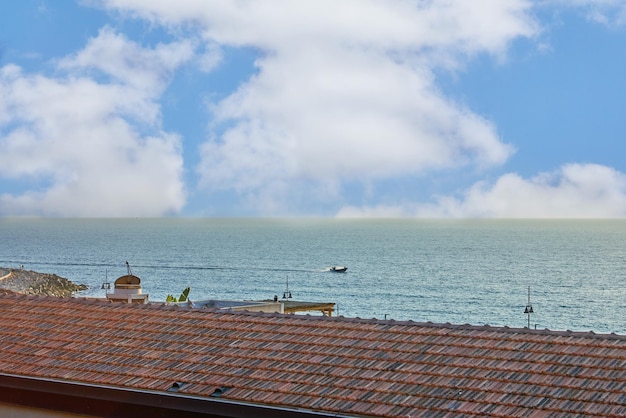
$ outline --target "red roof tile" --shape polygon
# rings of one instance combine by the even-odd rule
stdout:
[[[220,397],[228,400],[323,411],[332,413],[395,416],[419,415],[428,411],[451,415],[500,416],[534,416],[572,414],[591,416],[626,416],[626,336],[450,325],[270,314],[217,312],[155,305],[114,304],[83,299],[61,299],[5,294],[0,297],[0,373],[65,380],[77,382],[166,392],[175,381],[184,383],[177,394],[211,397],[218,388],[228,388]]]

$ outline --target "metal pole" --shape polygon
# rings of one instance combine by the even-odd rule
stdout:
[[[526,313],[528,316],[528,321],[527,325],[530,330],[530,316],[533,312],[534,313],[532,306],[530,302],[530,285],[528,288],[528,298],[527,305],[526,305],[524,313]]]
[[[528,301],[527,306],[530,307],[530,285],[528,288]],[[530,315],[531,311],[529,307],[528,312],[528,327],[530,330]]]

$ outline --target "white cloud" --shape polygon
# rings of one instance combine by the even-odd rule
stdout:
[[[626,3],[622,0],[554,0],[550,3],[545,4],[551,6],[557,5],[582,9],[589,20],[602,24],[610,26],[621,26],[626,24]]]
[[[477,183],[464,193],[462,198],[449,197],[439,197],[436,204],[365,208],[347,207],[342,209],[336,216],[343,217],[378,217],[390,214],[397,216],[415,216],[425,218],[453,217],[459,218],[626,218],[626,175],[606,166],[591,164],[567,164],[555,172],[541,174],[529,179],[525,179],[514,173],[503,175],[493,184],[482,182]]]
[[[541,174],[529,180],[525,180],[514,174],[509,174],[502,177],[491,187],[480,183],[468,191],[463,202],[457,206],[453,203],[448,209],[452,215],[458,210],[460,214],[467,214],[471,216],[496,217],[567,218],[583,218],[622,217],[626,216],[626,176],[609,167],[591,164],[570,164],[553,173]]]
[[[459,103],[447,99],[436,86],[435,69],[454,69],[476,54],[503,55],[512,41],[520,37],[533,37],[539,29],[528,13],[532,2],[524,0],[484,0],[479,4],[462,0],[439,2],[360,0],[302,2],[257,1],[251,2],[211,2],[197,1],[157,2],[146,0],[111,0],[102,2],[109,7],[167,25],[192,23],[202,29],[205,40],[223,45],[255,47],[261,52],[256,63],[258,72],[228,98],[213,107],[215,118],[229,128],[205,144],[199,169],[202,183],[211,190],[233,188],[242,193],[277,201],[299,194],[301,181],[334,185],[338,182],[379,180],[401,175],[420,175],[428,171],[470,165],[484,167],[503,164],[514,150],[500,139],[492,123]]]
[[[198,65],[200,70],[204,72],[210,72],[216,68],[223,59],[223,55],[221,50],[217,44],[210,42],[205,45],[204,51],[198,55]]]
[[[194,53],[192,43],[187,40],[166,44],[158,44],[154,49],[144,48],[138,44],[129,40],[123,35],[117,33],[108,26],[101,29],[97,37],[90,39],[84,49],[73,55],[60,60],[58,68],[83,71],[90,69],[96,69],[113,78],[114,82],[124,85],[128,88],[136,89],[144,95],[159,96],[173,72],[182,64],[190,60]]]
[[[26,182],[32,185],[30,189],[18,194],[4,193],[0,195],[0,215],[69,216],[159,216],[180,211],[185,202],[185,191],[182,179],[183,164],[180,137],[160,130],[159,106],[154,100],[155,90],[162,89],[170,73],[190,56],[186,44],[159,45],[154,49],[145,49],[105,28],[97,38],[91,40],[85,49],[74,56],[60,61],[61,68],[73,70],[68,76],[56,78],[26,74],[14,65],[4,66],[0,72],[0,164],[3,168],[1,176],[8,180]],[[97,68],[113,78],[111,83],[99,83],[84,70]],[[133,121],[141,122],[140,129],[134,126]]]

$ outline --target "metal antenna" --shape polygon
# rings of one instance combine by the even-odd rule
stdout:
[[[288,276],[287,274],[286,281],[286,289],[284,293],[283,294],[283,299],[287,299],[287,298],[291,299],[292,297],[292,295],[290,291],[289,292],[288,281]]]
[[[530,330],[530,317],[532,313],[534,313],[532,306],[530,302],[530,285],[528,288],[528,300],[524,313],[527,314],[528,318],[528,327]]]
[[[102,285],[101,289],[105,290],[105,297],[107,296],[108,292],[111,288],[111,286],[109,282],[108,281],[108,269],[105,269],[105,281]]]

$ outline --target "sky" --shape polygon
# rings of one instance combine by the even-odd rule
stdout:
[[[176,0],[0,0],[0,217],[323,217],[508,218],[626,218],[626,0],[319,0],[312,2],[277,0]]]

